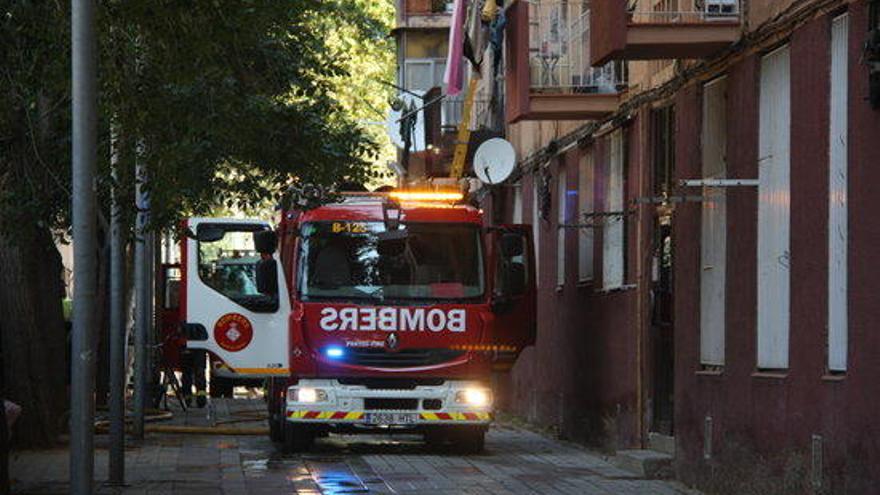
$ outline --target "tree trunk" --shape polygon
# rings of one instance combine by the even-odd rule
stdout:
[[[97,281],[96,306],[97,314],[95,320],[96,327],[95,336],[96,340],[95,347],[97,353],[96,366],[96,403],[98,407],[106,407],[109,393],[109,282],[110,275],[109,264],[109,238],[102,230],[99,235],[99,247],[97,261]]]
[[[9,439],[6,421],[4,400],[6,396],[2,370],[3,368],[3,356],[2,339],[0,339],[0,495],[8,495],[10,491],[9,478]],[[0,328],[1,333],[3,328]]]
[[[67,356],[68,340],[63,319],[62,306],[63,288],[61,259],[50,232],[33,225],[14,225],[14,231],[0,228],[0,335],[4,352],[3,375],[6,397],[22,407],[22,414],[11,433],[12,443],[28,447],[47,446],[55,442],[59,432],[66,428],[68,396],[67,390],[68,364]]]

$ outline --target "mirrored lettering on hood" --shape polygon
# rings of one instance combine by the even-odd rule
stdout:
[[[326,307],[321,310],[321,317],[319,323],[320,328],[325,331],[351,331],[422,332],[426,331],[438,333],[445,331],[460,333],[466,331],[466,311],[462,309],[416,308],[402,307],[398,308],[390,307],[352,307],[340,308]]]

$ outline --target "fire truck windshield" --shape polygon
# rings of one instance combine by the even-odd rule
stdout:
[[[401,224],[398,230],[387,231],[383,222],[311,222],[303,225],[300,258],[299,294],[302,299],[452,300],[471,299],[483,296],[484,280],[481,236],[478,226],[457,224],[423,223]]]

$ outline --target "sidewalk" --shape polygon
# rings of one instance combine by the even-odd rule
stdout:
[[[432,452],[414,435],[382,435],[336,436],[320,440],[310,454],[283,456],[265,435],[243,436],[219,435],[148,434],[144,446],[127,448],[127,487],[120,489],[98,485],[98,494],[261,494],[265,493],[330,494],[368,493],[385,494],[515,494],[624,495],[628,494],[677,495],[694,493],[673,482],[640,479],[575,445],[550,439],[522,429],[500,425],[493,427],[488,436],[486,453],[474,456],[461,456]],[[15,452],[12,460],[13,494],[67,493],[68,459],[66,450]],[[249,420],[261,412],[263,403],[258,400],[215,401],[216,422],[246,420],[228,425],[245,427],[264,426],[266,422]],[[107,479],[106,434],[97,436],[96,479],[102,481]],[[204,409],[177,415],[172,424],[207,425],[212,422]]]

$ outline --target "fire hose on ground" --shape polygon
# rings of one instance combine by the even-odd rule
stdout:
[[[232,427],[223,425],[260,421],[267,419],[266,415],[262,413],[245,412],[236,414],[245,417],[234,419],[219,421],[214,426],[190,425],[150,424],[144,425],[144,432],[151,433],[222,435],[244,436],[255,435],[267,435],[270,430],[266,427]],[[171,411],[152,410],[146,410],[145,422],[152,423],[174,419],[174,415]],[[109,431],[109,421],[105,419],[95,422],[96,433],[105,433]],[[126,431],[131,431],[131,417],[126,415]]]

